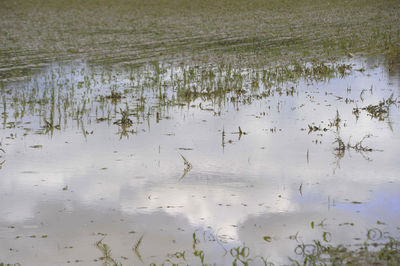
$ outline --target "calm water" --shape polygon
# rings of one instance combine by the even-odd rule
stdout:
[[[26,80],[3,83],[0,106],[2,111],[0,135],[2,168],[0,172],[0,257],[4,262],[28,265],[61,265],[69,262],[82,265],[102,265],[98,260],[102,255],[95,243],[101,239],[110,246],[114,258],[125,265],[159,263],[167,261],[184,262],[177,252],[185,252],[186,264],[199,265],[201,260],[193,255],[193,232],[197,233],[197,247],[205,252],[205,263],[232,264],[231,248],[245,245],[249,248],[251,257],[261,256],[277,264],[290,264],[288,257],[296,258],[295,249],[299,243],[321,238],[332,244],[357,244],[363,241],[369,229],[374,227],[398,237],[400,222],[400,114],[399,110],[400,80],[399,71],[389,70],[380,57],[350,62],[353,70],[343,77],[336,75],[319,81],[301,79],[296,82],[273,83],[268,89],[258,74],[261,70],[248,69],[219,71],[212,66],[205,67],[217,74],[200,77],[206,71],[200,67],[149,65],[138,68],[113,70],[91,66],[85,63],[55,64],[39,70]],[[218,86],[219,80],[227,86],[240,85],[247,93],[218,95],[204,94],[186,101],[179,92],[180,86]],[[388,99],[393,94],[394,101],[380,119],[361,109]],[[119,125],[123,110],[128,110],[132,125]],[[337,151],[337,137],[354,147]],[[355,148],[355,144],[370,134],[357,148],[364,147],[364,151]],[[134,247],[143,235],[136,252]],[[319,128],[310,132],[309,125]],[[359,114],[355,115],[353,108],[359,108]],[[338,112],[340,121],[335,125]],[[254,264],[263,262],[255,259]]]

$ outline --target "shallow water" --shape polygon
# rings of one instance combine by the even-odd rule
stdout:
[[[168,261],[184,262],[177,252],[185,252],[186,264],[200,264],[200,258],[193,255],[194,248],[204,250],[205,263],[230,264],[234,258],[232,248],[245,245],[249,250],[254,263],[263,263],[259,256],[278,264],[290,263],[288,257],[296,258],[295,249],[299,243],[319,239],[334,244],[357,244],[362,242],[370,229],[375,228],[394,236],[399,235],[400,207],[400,143],[399,110],[400,78],[399,71],[389,70],[381,57],[351,61],[352,69],[343,76],[331,75],[319,80],[303,79],[270,83],[262,81],[262,69],[219,69],[214,66],[179,66],[151,64],[137,68],[110,69],[92,66],[83,62],[53,65],[39,70],[26,80],[3,83],[1,95],[2,120],[1,139],[0,202],[0,258],[6,262],[33,265],[59,265],[69,262],[83,265],[100,264],[101,251],[94,244],[101,239],[110,246],[114,258],[125,265],[159,263]],[[204,93],[195,97],[180,92],[180,88],[187,87],[240,86],[245,92]],[[380,119],[361,109],[389,98],[393,94],[394,101]],[[128,110],[132,125],[120,125],[123,110]],[[337,137],[354,147],[338,151]],[[193,232],[198,237],[193,248]],[[356,143],[369,135],[357,148]],[[134,247],[143,235],[136,252]],[[358,117],[352,112],[359,107]],[[334,124],[338,112],[340,121]],[[309,125],[319,128],[310,131]]]

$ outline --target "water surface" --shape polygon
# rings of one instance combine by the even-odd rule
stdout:
[[[342,73],[276,81],[267,69],[236,69],[231,67],[152,64],[139,67],[103,68],[80,62],[60,64],[54,63],[23,80],[3,83],[0,106],[2,110],[0,190],[0,256],[5,262],[33,265],[61,265],[69,262],[84,265],[99,265],[102,254],[95,244],[101,239],[111,247],[113,257],[125,265],[172,262],[200,264],[200,258],[193,253],[196,249],[205,251],[204,263],[229,264],[234,260],[234,247],[248,247],[254,264],[263,263],[259,256],[277,264],[290,264],[288,257],[297,258],[295,248],[299,243],[320,239],[331,244],[361,244],[371,227],[398,237],[400,214],[400,142],[399,111],[400,77],[396,67],[389,70],[382,57],[339,62],[350,67]],[[381,103],[386,112],[379,116],[369,113],[366,107]],[[338,139],[343,141],[347,147],[340,149]],[[185,251],[186,262],[178,255]]]

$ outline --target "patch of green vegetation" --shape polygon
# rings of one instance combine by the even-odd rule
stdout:
[[[133,123],[133,122],[129,117],[130,114],[128,109],[124,110],[120,109],[121,118],[119,119],[115,122],[113,123],[122,126],[128,127],[132,125]]]
[[[367,111],[369,115],[373,118],[375,118],[381,121],[383,121],[389,117],[390,106],[396,103],[397,99],[394,99],[393,94],[387,99],[384,99],[378,103],[379,104],[373,105],[372,104],[360,109]]]
[[[318,63],[337,57],[378,54],[396,55],[400,38],[400,20],[399,15],[400,5],[398,1],[381,1],[365,0],[343,1],[305,0],[268,1],[256,0],[245,4],[240,0],[223,0],[194,2],[190,0],[179,0],[167,1],[163,0],[141,1],[116,0],[111,3],[105,0],[65,1],[41,0],[19,0],[2,2],[0,28],[0,79],[14,77],[29,76],[33,69],[47,65],[55,60],[67,60],[82,59],[108,66],[118,63],[131,64],[139,64],[157,61],[200,64],[204,63],[227,64],[246,66],[287,65],[294,61],[301,63],[317,61]],[[341,68],[342,73],[346,73],[346,68]]]
[[[102,67],[94,68],[84,64],[76,63],[61,65],[56,64],[39,75],[35,75],[24,81],[3,83],[0,93],[2,108],[3,128],[14,128],[24,123],[31,123],[34,116],[43,122],[36,128],[25,127],[23,135],[31,133],[52,135],[66,128],[72,123],[76,123],[86,139],[94,132],[86,129],[92,118],[98,123],[106,122],[111,126],[111,121],[118,126],[118,133],[121,138],[138,132],[132,126],[155,119],[156,123],[168,118],[168,109],[187,106],[220,115],[223,107],[229,104],[238,107],[242,104],[250,104],[254,101],[278,95],[294,96],[296,83],[301,80],[309,82],[328,80],[343,75],[340,69],[345,68],[349,71],[345,75],[351,74],[352,68],[350,64],[338,62],[294,64],[283,66],[256,68],[235,67],[230,64],[211,64],[194,66],[190,64],[178,66],[156,63],[139,67],[131,66],[115,67],[110,69]],[[248,133],[239,129],[239,138]],[[291,83],[291,88],[283,89]],[[125,88],[122,92],[115,88]]]

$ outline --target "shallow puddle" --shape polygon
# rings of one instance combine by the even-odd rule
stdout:
[[[1,91],[0,212],[0,258],[6,262],[33,265],[58,265],[71,263],[100,265],[106,256],[110,265],[117,261],[124,265],[173,263],[190,264],[215,263],[219,265],[252,259],[252,264],[290,264],[288,257],[301,260],[305,249],[299,252],[299,245],[317,240],[332,245],[342,244],[356,246],[366,240],[379,241],[389,236],[399,236],[400,206],[400,114],[399,110],[400,80],[399,71],[389,70],[381,57],[337,63],[339,70],[319,75],[315,67],[304,68],[300,77],[292,77],[264,69],[236,69],[229,66],[178,66],[151,64],[140,67],[109,69],[82,63],[54,64],[39,71],[25,80],[3,83]]]

